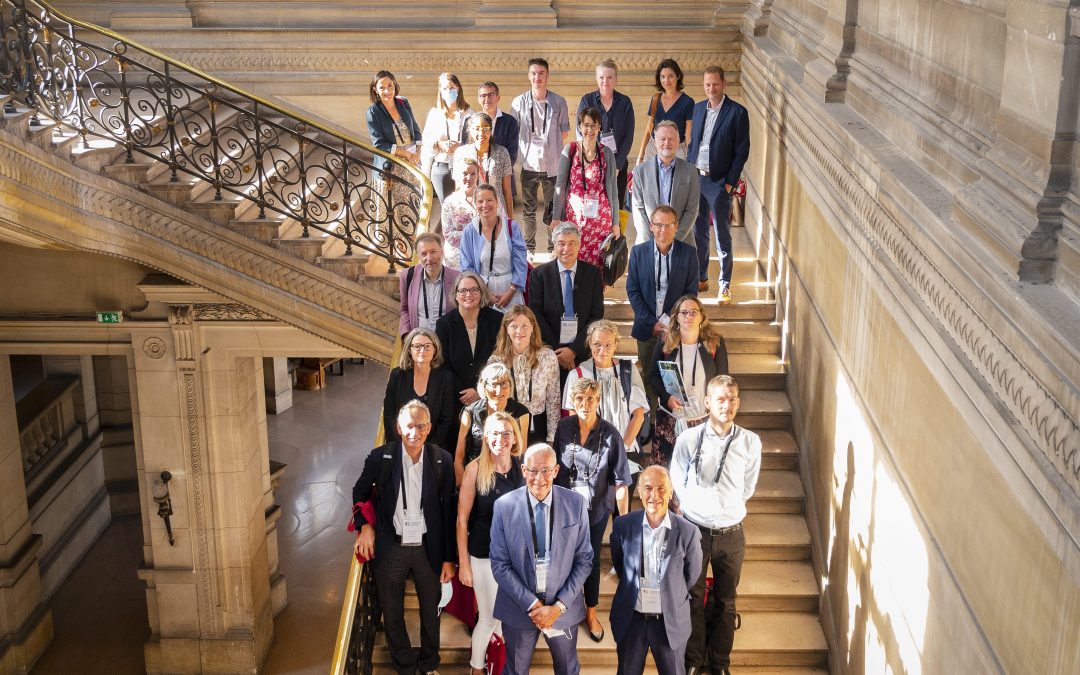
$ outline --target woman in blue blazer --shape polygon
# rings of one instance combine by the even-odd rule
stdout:
[[[366,121],[370,139],[375,147],[419,167],[421,152],[421,132],[407,99],[399,96],[399,85],[391,72],[382,69],[374,75],[369,85],[369,96],[372,103],[366,114]],[[416,185],[416,179],[402,167],[381,156],[375,156],[374,165],[383,171],[381,197],[376,207],[377,221],[393,218],[396,222],[386,224],[393,231],[419,216],[419,201],[423,187]]]
[[[491,307],[501,311],[514,304],[522,304],[528,269],[527,251],[525,242],[520,226],[515,222],[499,215],[496,187],[484,184],[477,187],[474,193],[474,199],[478,215],[463,231],[460,248],[461,260],[461,271],[474,271],[484,279],[491,294]]]

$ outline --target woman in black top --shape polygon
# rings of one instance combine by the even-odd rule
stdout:
[[[444,448],[453,447],[450,443],[456,439],[454,386],[452,374],[443,367],[443,357],[440,342],[433,331],[423,328],[416,328],[408,333],[404,340],[397,367],[391,371],[384,396],[383,411],[384,436],[387,442],[400,439],[396,422],[401,406],[415,398],[426,404],[430,410],[432,430],[429,436],[430,442]]]
[[[461,414],[454,458],[456,479],[460,483],[465,466],[480,455],[483,438],[483,431],[486,420],[491,413],[505,410],[517,421],[523,435],[528,433],[530,421],[528,408],[511,397],[512,390],[511,375],[509,368],[501,362],[491,362],[483,369],[479,377],[477,388],[481,398],[472,404],[465,407]]]
[[[676,419],[669,411],[683,411],[687,424],[692,426],[705,420],[704,400],[708,382],[717,375],[729,374],[727,352],[723,338],[711,325],[705,313],[705,307],[696,296],[686,295],[676,301],[670,313],[671,321],[665,340],[657,342],[653,356],[653,365],[649,375],[651,387],[659,396],[652,456],[652,463],[669,466],[676,437]],[[684,401],[677,393],[666,390],[658,365],[659,361],[675,362],[690,401]]]
[[[476,387],[479,373],[491,355],[499,332],[503,314],[489,307],[490,295],[482,279],[474,272],[464,272],[456,279],[453,290],[457,307],[443,315],[436,323],[436,333],[443,348],[444,358],[454,377],[455,395],[459,409],[480,399]]]
[[[604,629],[597,616],[599,597],[601,544],[609,516],[617,505],[620,514],[629,513],[629,489],[632,479],[621,433],[614,425],[599,417],[600,385],[596,380],[582,377],[572,385],[570,392],[576,414],[561,420],[556,429],[554,446],[560,466],[555,479],[555,484],[580,494],[588,501],[591,544],[594,552],[591,572],[584,585],[587,630],[593,641],[600,642],[604,636]]]
[[[519,456],[524,452],[524,442],[519,423],[507,412],[499,411],[491,414],[485,422],[483,441],[479,457],[467,465],[459,496],[456,526],[459,565],[458,576],[463,585],[475,588],[478,612],[478,621],[472,633],[472,648],[470,662],[473,675],[482,674],[489,640],[500,623],[493,615],[497,586],[490,567],[490,533],[495,502],[499,497],[525,485]]]

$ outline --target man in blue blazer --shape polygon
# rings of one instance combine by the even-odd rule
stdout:
[[[628,298],[634,311],[634,320],[631,335],[637,341],[639,360],[643,369],[646,392],[651,411],[655,413],[656,397],[647,381],[657,340],[664,338],[670,319],[668,313],[678,299],[686,295],[696,295],[698,287],[698,258],[693,246],[675,239],[679,222],[677,212],[670,205],[659,205],[651,214],[649,227],[652,234],[652,240],[634,246],[630,253],[626,287]]]
[[[647,653],[651,649],[659,675],[682,675],[685,669],[684,656],[686,643],[691,633],[690,588],[700,575],[703,558],[698,528],[681,517],[668,512],[673,489],[669,472],[658,464],[644,469],[639,478],[638,489],[644,508],[619,517],[614,522],[610,540],[613,568],[619,579],[610,613],[612,632],[617,645],[619,675],[640,675],[644,670]]]
[[[453,577],[456,557],[454,475],[452,459],[448,452],[426,441],[431,429],[430,410],[421,402],[413,399],[402,407],[396,420],[401,439],[371,450],[353,490],[353,503],[364,503],[376,494],[375,525],[369,523],[360,509],[355,509],[354,522],[357,532],[355,552],[372,561],[376,586],[383,611],[386,640],[395,669],[400,673],[411,675],[417,670],[427,673],[438,669],[440,642],[438,606],[441,595],[440,585]],[[404,599],[408,575],[413,578],[419,604],[421,628],[419,652],[413,651],[404,617]]]
[[[701,200],[695,227],[696,246],[699,260],[699,291],[708,290],[709,230],[711,221],[716,233],[722,269],[719,298],[722,303],[730,302],[730,286],[733,266],[732,243],[729,225],[731,193],[736,186],[749,155],[750,145],[748,114],[746,108],[724,95],[724,71],[718,66],[708,66],[704,74],[704,88],[707,99],[695,104],[687,159],[697,166],[700,176],[700,190]]]
[[[506,648],[505,675],[528,675],[538,637],[542,631],[552,655],[552,667],[556,675],[578,675],[580,668],[577,653],[578,626],[585,617],[583,585],[591,570],[593,554],[589,536],[589,521],[585,499],[575,492],[552,485],[559,466],[555,452],[549,445],[537,444],[527,450],[522,464],[527,485],[505,495],[495,502],[491,531],[490,555],[491,569],[498,586],[493,616],[502,622]]]

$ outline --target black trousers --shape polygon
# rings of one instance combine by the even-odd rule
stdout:
[[[384,632],[394,667],[400,675],[413,675],[417,669],[426,672],[435,670],[439,667],[440,631],[440,620],[438,614],[438,604],[441,597],[441,588],[438,574],[432,570],[424,546],[403,546],[393,542],[376,552],[375,582],[383,614]],[[404,600],[407,577],[412,574],[419,603],[419,611],[421,626],[421,642],[419,655],[413,650],[405,622]]]
[[[730,655],[734,639],[736,619],[736,598],[745,549],[744,531],[742,527],[736,530],[717,535],[709,535],[703,529],[701,543],[703,551],[702,571],[698,580],[690,590],[692,632],[686,647],[686,667],[726,668],[730,666]],[[705,603],[705,584],[710,561],[712,566],[713,584]]]
[[[631,210],[627,205],[626,199],[628,176],[628,170],[624,169],[617,172],[617,178],[618,208],[612,208],[613,214],[617,218],[618,210]]]
[[[649,617],[634,611],[627,632],[622,641],[617,644],[618,675],[642,675],[645,669],[647,654],[651,648],[658,675],[683,675],[685,671],[684,666],[684,646],[680,645],[673,647],[668,643],[664,617]]]
[[[592,568],[584,584],[584,599],[587,607],[597,607],[599,603],[600,571],[600,562],[603,538],[610,515],[610,513],[597,522],[590,523],[590,537],[593,553]]]

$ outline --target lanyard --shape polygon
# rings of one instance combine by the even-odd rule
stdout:
[[[695,356],[691,378],[691,385],[692,387],[696,386],[696,374],[701,348],[700,342],[695,351]],[[680,373],[682,374],[685,382],[685,374],[683,364],[683,350],[680,346],[679,353],[679,365]]]
[[[656,174],[657,194],[662,196],[661,181],[661,174],[664,170],[659,156],[657,156],[657,170]],[[660,203],[670,205],[673,188],[674,178],[674,159],[671,168],[671,180],[668,186],[667,197]]]
[[[720,462],[712,483],[712,484],[718,484],[724,468],[730,447],[738,431],[738,426],[733,426],[731,433],[724,446]],[[707,427],[700,435],[695,455],[694,461],[698,475],[698,481],[701,485],[700,473],[701,463],[702,447]]]
[[[656,248],[657,258],[657,267],[655,292],[659,294],[661,287],[661,282],[663,271],[663,266],[664,260],[668,257],[660,253],[658,248]],[[670,274],[670,260],[668,260],[668,273],[662,278],[667,278]],[[680,351],[680,357],[681,355],[681,349]]]
[[[430,312],[428,297],[426,290],[426,273],[422,268],[421,273],[421,288],[420,290],[424,300],[425,317],[429,319],[433,318]],[[440,281],[438,285],[439,295],[438,316],[441,316],[443,312],[444,300],[444,292],[443,285]]]
[[[588,180],[586,170],[586,163],[583,143],[578,146],[578,153],[581,165],[581,175],[582,181],[583,197],[589,196]],[[602,153],[602,146],[598,143],[596,147],[596,156],[592,162],[600,161],[601,176],[604,168],[601,159]]]
[[[530,530],[534,547],[534,558],[540,559],[537,553],[538,549],[538,543],[536,535],[535,518],[534,511],[535,507],[530,500],[529,507]],[[553,530],[553,500],[552,505],[548,507],[548,547],[549,548],[552,540]],[[550,549],[547,554],[550,556]],[[538,500],[537,503],[543,503]]]
[[[658,587],[662,579],[662,563],[666,553],[667,543],[667,535],[666,528],[661,527],[657,528],[660,532],[654,532],[653,537],[661,537],[661,545],[659,554],[655,561],[656,565],[656,582]],[[644,544],[644,530],[641,539],[641,577],[644,579],[646,575],[646,564]],[[655,543],[652,548],[655,552]]]
[[[493,228],[490,243],[490,251],[488,269],[488,282],[490,285],[490,279],[494,274],[494,263],[496,244],[499,226],[499,221]]]
[[[520,358],[525,364],[525,370],[528,374],[528,399],[521,402],[527,404],[531,404],[533,397],[533,377],[534,373],[533,369],[529,368],[527,358],[524,354],[518,354],[514,356],[514,371],[515,383],[516,385],[517,373],[517,363]]]
[[[531,92],[529,93],[530,116],[530,130],[532,135],[536,136],[535,121],[535,108],[536,102]],[[547,133],[548,120],[550,114],[551,104],[545,100],[543,103],[544,104],[541,130],[543,134]]]
[[[595,466],[590,470],[590,460],[586,457],[585,466],[585,481],[590,483],[590,479],[595,476],[598,471],[601,457],[602,434],[598,428],[595,427],[590,433],[597,432],[598,436],[598,443],[595,451],[591,451],[595,458]],[[576,480],[579,474],[577,462],[577,455],[579,447],[588,450],[590,449],[586,446],[575,442],[573,448],[572,464],[574,472],[573,478]],[[588,436],[585,442],[588,443]]]

